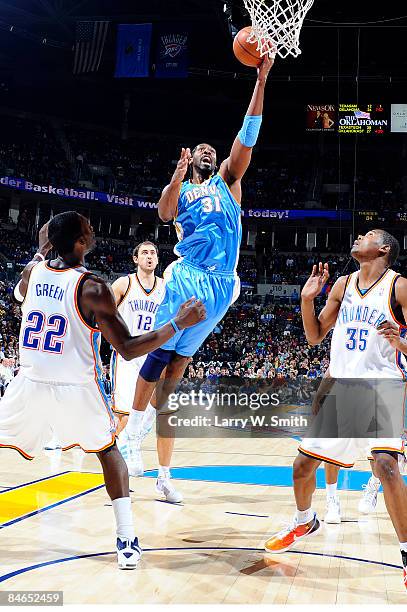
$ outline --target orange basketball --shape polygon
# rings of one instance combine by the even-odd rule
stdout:
[[[257,50],[257,42],[252,43],[247,41],[252,29],[249,25],[240,30],[235,37],[233,44],[233,50],[236,57],[242,64],[252,67],[258,67],[262,63],[262,59],[260,55],[260,51]]]

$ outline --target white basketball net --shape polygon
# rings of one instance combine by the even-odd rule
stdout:
[[[299,46],[299,39],[300,31],[305,17],[315,0],[244,0],[245,6],[251,16],[252,24],[252,32],[248,39],[251,43],[257,41],[257,47],[262,57],[270,52],[270,44],[274,47],[280,57],[285,58],[290,54],[296,57],[302,52]]]

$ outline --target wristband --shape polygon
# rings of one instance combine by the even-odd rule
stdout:
[[[181,331],[178,327],[177,324],[176,324],[174,319],[172,319],[171,318],[170,323],[172,326],[175,332],[177,333]]]
[[[243,125],[241,129],[238,134],[239,139],[244,146],[251,148],[256,144],[260,129],[262,121],[262,115],[246,115],[244,119]]]
[[[45,258],[41,253],[37,252],[33,257],[33,259],[34,261],[34,257],[38,256],[43,260],[41,261],[45,261]]]

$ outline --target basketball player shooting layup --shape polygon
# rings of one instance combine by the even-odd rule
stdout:
[[[118,278],[112,286],[118,310],[133,336],[138,336],[154,329],[156,314],[164,295],[164,280],[154,274],[158,264],[158,251],[156,245],[148,240],[134,247],[133,260],[137,269],[135,273]],[[113,350],[111,360],[111,373],[113,385],[113,410],[119,417],[118,433],[126,426],[129,413],[132,408],[136,384],[139,372],[146,359],[145,355],[127,362],[117,351]],[[182,495],[175,488],[166,474],[170,464],[174,441],[174,437],[162,436],[158,427],[157,436],[157,450],[159,462],[159,470],[157,485],[158,492],[163,494],[168,502],[175,503],[182,502]],[[145,437],[151,429],[155,421],[157,411],[152,404],[153,398],[144,413],[141,429],[141,438]],[[127,443],[122,445],[120,435],[117,443],[125,461],[129,462]],[[130,467],[134,476],[143,475],[144,469],[140,453],[140,463],[137,470],[133,462]]]
[[[312,273],[302,290],[301,311],[306,338],[311,345],[319,344],[334,327],[331,345],[330,374],[335,379],[365,379],[364,388],[366,393],[366,379],[382,379],[385,391],[380,399],[384,401],[395,432],[399,432],[399,438],[365,440],[356,438],[305,438],[299,448],[299,453],[294,463],[294,490],[297,508],[292,526],[273,535],[264,545],[268,553],[279,553],[289,550],[296,542],[320,529],[320,523],[311,506],[312,497],[316,487],[315,471],[323,460],[344,467],[351,468],[368,441],[374,461],[374,469],[383,486],[385,503],[399,540],[404,570],[404,582],[407,588],[407,489],[398,468],[398,456],[404,453],[403,435],[405,431],[404,414],[407,342],[405,338],[407,315],[407,280],[389,268],[398,259],[399,245],[396,239],[384,230],[377,229],[357,238],[350,253],[359,264],[359,271],[338,279],[330,292],[326,305],[317,317],[314,310],[314,300],[321,291],[329,276],[327,264],[313,267]],[[366,413],[371,406],[360,407]],[[363,394],[356,401],[363,404]],[[338,418],[341,413],[341,405],[338,405]]]
[[[175,319],[156,331],[133,338],[117,310],[113,294],[109,286],[101,279],[88,272],[84,266],[84,257],[95,245],[93,229],[86,218],[73,211],[56,215],[40,232],[39,251],[23,271],[21,280],[15,291],[16,299],[21,303],[22,317],[19,344],[21,368],[19,374],[13,379],[0,403],[0,446],[16,449],[27,459],[33,459],[42,449],[53,428],[64,451],[78,445],[86,452],[96,453],[102,466],[107,491],[111,499],[116,520],[118,561],[120,569],[134,569],[142,553],[134,531],[129,492],[129,479],[126,465],[116,445],[114,420],[101,380],[101,365],[99,349],[101,333],[126,360],[130,360],[157,348],[174,335],[174,326],[184,329],[204,319],[205,309],[201,303],[190,300],[182,305]],[[52,246],[57,250],[59,256],[50,262],[44,260]]]
[[[219,172],[215,174],[217,163],[216,150],[208,144],[201,144],[195,147],[191,154],[189,149],[183,149],[171,182],[163,191],[158,207],[160,219],[166,223],[173,218],[179,240],[174,251],[181,258],[169,266],[164,274],[166,290],[162,304],[157,313],[156,328],[172,319],[185,295],[193,295],[204,301],[207,311],[207,320],[197,325],[194,331],[182,331],[175,327],[176,335],[159,349],[149,354],[141,370],[137,383],[134,403],[125,432],[128,437],[130,456],[134,456],[135,465],[139,462],[140,429],[146,407],[165,367],[165,379],[161,390],[157,395],[157,408],[164,409],[167,396],[174,391],[177,383],[182,377],[189,361],[226,312],[231,304],[239,296],[239,280],[236,273],[241,237],[241,180],[250,163],[253,148],[256,143],[261,124],[266,81],[274,60],[266,55],[258,70],[258,76],[250,104],[241,129],[233,144],[229,157],[221,163]],[[184,180],[189,168],[191,172],[190,180]]]

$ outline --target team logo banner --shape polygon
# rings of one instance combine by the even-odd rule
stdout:
[[[117,34],[117,52],[115,76],[120,78],[149,77],[149,67],[152,29],[152,24],[146,24],[119,24]]]
[[[161,26],[157,32],[156,69],[155,76],[159,78],[185,78],[188,74],[188,40],[189,36],[187,30],[169,26]]]

